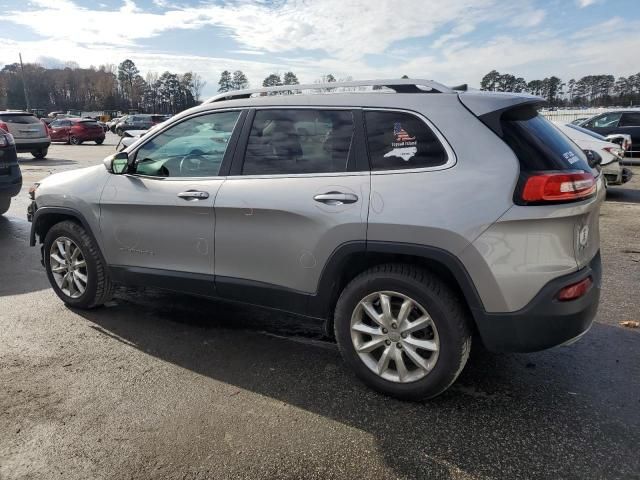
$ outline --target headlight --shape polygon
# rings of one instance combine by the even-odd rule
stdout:
[[[35,193],[40,184],[38,183],[34,183],[29,189],[28,193],[29,197],[31,200],[35,200]]]

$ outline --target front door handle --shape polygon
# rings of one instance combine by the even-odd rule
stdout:
[[[352,193],[332,192],[327,192],[327,193],[315,195],[313,198],[316,201],[330,205],[338,205],[354,203],[358,201],[358,196]]]
[[[186,200],[192,200],[207,199],[209,196],[208,192],[202,191],[189,190],[189,191],[182,192],[178,193],[178,197],[183,199]]]

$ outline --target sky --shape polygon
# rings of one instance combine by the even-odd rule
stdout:
[[[149,71],[198,72],[207,82],[204,95],[215,94],[221,71],[242,69],[256,88],[269,73],[295,72],[302,83],[312,83],[329,72],[339,79],[397,78],[405,74],[413,78],[432,79],[450,85],[464,83],[476,88],[484,74],[493,69],[532,80],[555,74],[565,80],[591,74],[626,76],[640,72],[640,0],[226,0],[0,0],[0,65],[17,62],[20,51],[25,62],[37,62],[52,68],[73,60],[83,67],[119,63],[126,58],[132,59],[144,75]]]

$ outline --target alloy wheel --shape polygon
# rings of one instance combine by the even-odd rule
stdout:
[[[440,344],[438,333],[435,324],[425,308],[415,300],[405,295],[390,291],[380,291],[368,295],[358,303],[351,317],[351,339],[358,356],[369,369],[385,380],[401,383],[414,382],[426,376],[434,367],[438,359]]]
[[[58,237],[52,244],[49,252],[51,273],[59,289],[66,295],[71,298],[78,298],[83,295],[87,287],[88,276],[86,260],[80,248],[74,241],[67,237]]]

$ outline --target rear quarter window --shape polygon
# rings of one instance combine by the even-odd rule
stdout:
[[[584,153],[578,146],[541,115],[531,106],[511,109],[501,115],[502,138],[509,145],[516,155],[520,163],[521,171],[576,170],[591,171]]]
[[[446,151],[438,138],[425,122],[419,118],[409,113],[391,111],[366,111],[365,118],[368,147],[372,170],[396,170],[435,167],[443,165],[447,162],[448,158]]]

